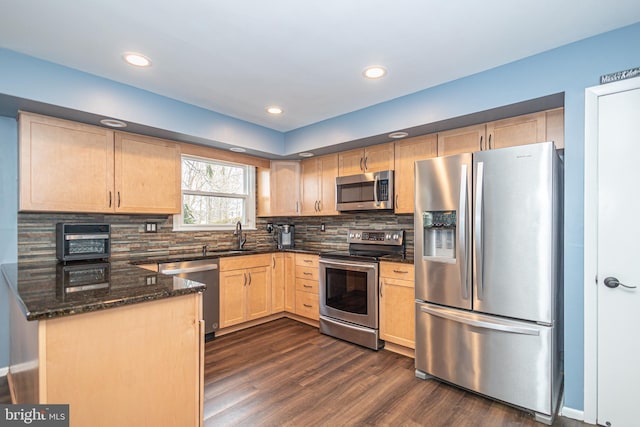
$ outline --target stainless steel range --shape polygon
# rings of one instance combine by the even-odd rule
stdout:
[[[320,332],[376,350],[384,347],[384,342],[379,339],[379,302],[378,298],[379,286],[378,276],[379,260],[385,257],[405,255],[404,230],[349,230],[348,236],[349,252],[335,252],[321,253],[319,262]]]

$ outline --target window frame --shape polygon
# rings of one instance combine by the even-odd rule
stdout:
[[[173,231],[222,231],[235,230],[235,224],[214,225],[212,224],[184,224],[184,194],[193,195],[238,198],[244,199],[244,208],[243,217],[241,221],[243,230],[256,230],[256,168],[251,165],[240,163],[225,161],[212,158],[186,154],[181,155],[180,203],[181,209],[180,214],[173,214]],[[246,187],[247,194],[230,193],[207,192],[192,190],[185,190],[182,185],[182,168],[184,159],[194,160],[206,163],[218,165],[240,167],[245,169],[246,183]]]

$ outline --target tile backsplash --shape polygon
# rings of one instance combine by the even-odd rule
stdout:
[[[56,259],[55,227],[58,222],[87,222],[111,224],[112,259],[117,260],[187,254],[201,254],[203,244],[212,249],[232,249],[236,243],[232,230],[226,231],[203,231],[195,232],[173,231],[172,215],[125,215],[45,213],[18,213],[18,261],[23,262],[35,262],[52,261]],[[295,228],[295,247],[316,251],[346,250],[347,246],[347,232],[349,228],[402,229],[406,232],[407,255],[413,257],[413,216],[373,213],[356,213],[322,217],[295,217],[257,218],[257,230],[244,230],[244,236],[248,239],[244,247],[262,250],[276,250],[276,245],[273,232],[268,234],[266,224],[293,224]],[[149,221],[157,224],[157,233],[144,233],[145,225]],[[324,222],[325,232],[320,231]]]

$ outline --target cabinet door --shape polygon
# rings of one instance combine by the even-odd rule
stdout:
[[[357,149],[341,152],[338,155],[339,163],[338,172],[339,176],[345,176],[359,174],[364,173],[364,149]]]
[[[545,140],[554,142],[557,149],[564,149],[564,108],[559,108],[552,110],[546,111],[546,136]]]
[[[317,215],[319,210],[320,190],[320,183],[321,165],[316,158],[301,161],[300,165],[301,169],[301,215]]]
[[[336,209],[336,178],[338,175],[338,157],[337,153],[332,155],[324,156],[317,159],[320,166],[320,189],[319,214],[324,215],[338,215],[339,213]]]
[[[285,287],[285,311],[295,313],[296,306],[295,269],[296,266],[295,261],[295,253],[284,253],[285,265],[284,281]]]
[[[438,156],[442,156],[480,151],[485,148],[485,140],[486,126],[483,124],[438,133]]]
[[[19,116],[19,159],[20,211],[99,212],[113,212],[113,176],[114,134],[111,130],[22,112]]]
[[[394,166],[394,143],[393,142],[371,146],[365,148],[364,161],[363,160],[365,172],[372,172],[388,170],[393,170]]]
[[[430,134],[396,142],[395,147],[395,166],[394,170],[395,202],[395,213],[414,213],[414,193],[415,189],[414,172],[414,161],[437,157],[437,134]]]
[[[285,301],[285,253],[272,253],[272,272],[271,276],[272,294],[272,298],[271,313],[278,313],[284,311]]]
[[[248,280],[247,287],[247,305],[246,320],[252,320],[268,316],[271,312],[271,273],[269,267],[256,267],[247,270]]]
[[[487,140],[487,149],[493,149],[514,146],[546,141],[546,116],[544,112],[532,114],[524,115],[502,120],[491,122],[486,124]]]
[[[116,195],[115,204],[117,212],[171,214],[181,212],[181,165],[180,148],[177,143],[154,138],[117,132],[115,136],[115,179]]]
[[[415,348],[415,337],[414,282],[383,277],[380,282],[381,287],[380,308],[380,333],[382,339],[388,341],[410,348]]]
[[[233,270],[221,272],[219,277],[220,283],[220,327],[223,328],[241,323],[245,320],[246,304],[246,288],[248,279],[246,270]]]
[[[271,161],[271,215],[276,216],[290,216],[299,215],[300,193],[300,161]]]
[[[271,216],[271,194],[270,177],[271,173],[270,168],[257,167],[256,173],[257,187],[257,196],[256,200],[257,208],[257,216],[262,217]]]

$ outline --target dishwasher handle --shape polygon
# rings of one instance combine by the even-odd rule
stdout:
[[[206,271],[217,270],[218,266],[214,264],[199,266],[194,267],[178,268],[160,268],[159,271],[160,273],[170,275],[189,273],[193,273]]]

